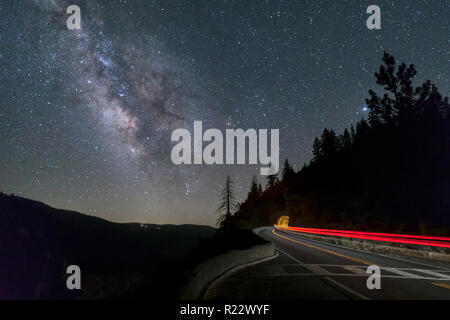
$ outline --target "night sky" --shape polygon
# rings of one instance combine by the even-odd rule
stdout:
[[[246,196],[252,175],[258,175],[260,165],[175,166],[170,159],[172,131],[178,127],[192,130],[194,120],[203,120],[203,128],[255,128],[280,129],[280,163],[287,157],[297,170],[310,160],[313,140],[326,127],[339,131],[367,115],[365,100],[368,90],[376,87],[373,73],[378,70],[384,50],[402,61],[415,64],[418,71],[417,82],[431,79],[445,96],[450,92],[450,3],[444,0],[428,1],[318,1],[232,1],[166,0],[162,1],[2,0],[0,4],[0,187],[3,191],[42,201],[55,207],[75,210],[120,222],[215,224],[220,191],[228,173],[234,181],[239,200]],[[71,3],[81,7],[82,30],[68,30],[66,9]],[[380,5],[382,18],[381,30],[368,30],[366,8],[372,4]]]

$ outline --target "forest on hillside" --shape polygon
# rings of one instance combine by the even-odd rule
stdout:
[[[297,172],[285,161],[281,176],[269,176],[264,191],[254,176],[246,201],[235,206],[235,210],[226,210],[219,222],[222,229],[247,228],[264,225],[272,225],[280,215],[290,215],[290,225],[308,227],[327,227],[341,229],[356,229],[370,231],[385,231],[424,234],[450,235],[450,107],[448,97],[443,97],[436,86],[429,80],[414,88],[413,79],[417,72],[414,65],[398,64],[393,56],[385,53],[382,59],[383,63],[375,74],[376,82],[380,87],[377,91],[370,90],[366,103],[370,111],[367,117],[339,134],[330,129],[324,129],[322,134],[313,141],[313,159]]]

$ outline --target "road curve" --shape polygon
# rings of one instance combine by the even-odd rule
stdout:
[[[205,299],[245,300],[249,299],[280,300],[303,299],[321,299],[340,300],[347,299],[370,300],[423,299],[443,299],[450,300],[450,264],[415,260],[407,258],[382,255],[344,247],[305,238],[295,232],[276,230],[272,227],[265,227],[257,231],[260,236],[274,243],[279,253],[278,258],[242,270],[231,275],[210,289]],[[369,275],[366,271],[369,265],[378,265],[381,270],[381,289],[369,289],[366,284]]]

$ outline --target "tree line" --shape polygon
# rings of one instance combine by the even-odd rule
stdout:
[[[443,97],[436,86],[429,80],[417,87],[413,87],[413,79],[417,72],[414,65],[398,64],[393,56],[384,53],[379,71],[375,73],[376,82],[381,88],[376,91],[370,90],[366,103],[369,113],[367,119],[362,119],[339,134],[327,128],[313,141],[313,159],[299,171],[295,171],[286,159],[281,176],[268,176],[264,190],[254,176],[246,200],[239,204],[233,203],[236,209],[225,214],[219,222],[222,229],[235,228],[246,228],[273,224],[278,216],[288,214],[292,225],[316,227],[358,228],[370,231],[381,231],[448,234],[450,225],[450,107],[448,97]]]

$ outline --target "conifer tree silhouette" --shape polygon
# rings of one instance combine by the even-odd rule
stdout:
[[[221,202],[217,210],[216,210],[220,215],[217,221],[217,225],[221,227],[228,221],[229,221],[237,206],[236,200],[232,185],[233,183],[230,177],[227,176],[226,182],[221,195]]]

